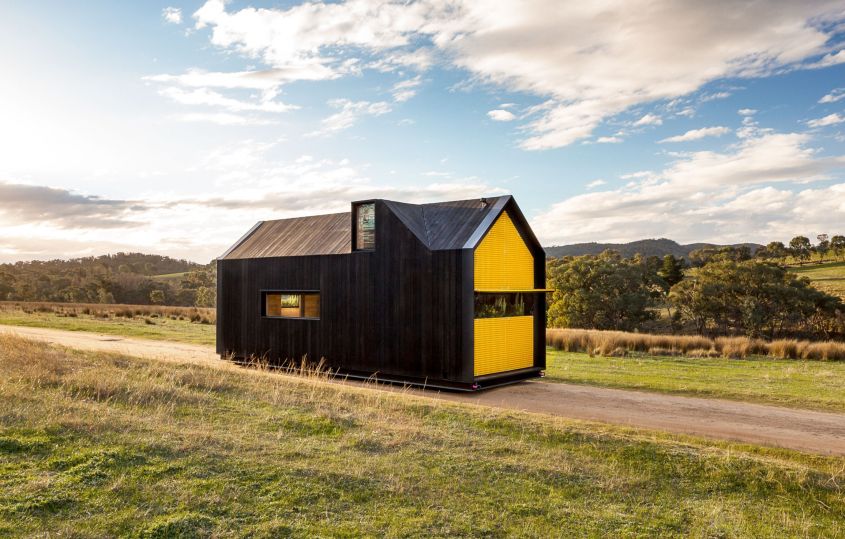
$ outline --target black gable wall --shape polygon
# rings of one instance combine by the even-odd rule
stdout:
[[[472,382],[472,249],[431,251],[380,201],[376,201],[376,249],[371,252],[308,256],[218,260],[218,352],[244,357],[259,354],[275,364],[307,355],[312,361],[324,357],[330,366],[353,372]],[[261,317],[261,290],[319,290],[321,294],[321,320],[269,319]]]

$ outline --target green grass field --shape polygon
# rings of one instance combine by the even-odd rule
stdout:
[[[175,273],[154,275],[149,277],[153,280],[165,282],[167,281],[174,282],[179,282],[190,272],[179,272]]]
[[[0,335],[0,536],[145,537],[413,537],[436,536],[489,537],[522,536],[545,537],[842,537],[845,518],[845,458],[810,456],[787,451],[715,442],[418,399],[408,395],[350,387],[232,367],[214,368],[70,351]]]
[[[69,331],[84,331],[132,337],[183,342],[195,344],[215,345],[215,325],[197,323],[186,320],[174,320],[163,316],[130,318],[118,317],[103,318],[91,315],[80,314],[75,317],[64,316],[58,313],[40,312],[25,313],[19,310],[0,310],[0,324],[57,329]]]
[[[725,398],[797,407],[845,411],[845,362],[830,362],[772,359],[761,357],[745,360],[714,358],[697,359],[677,357],[637,356],[633,357],[590,357],[586,354],[563,352],[547,349],[547,380],[553,381],[672,393],[682,395]],[[25,312],[17,310],[0,311],[0,324],[94,332],[115,335],[208,345],[215,344],[215,326],[164,317],[104,318],[80,314],[76,317],[66,317],[59,313]]]
[[[592,357],[584,353],[565,352],[547,349],[547,380],[601,386],[758,402],[785,406],[845,411],[845,362],[804,361],[800,360],[778,360],[760,357],[742,360],[735,359],[640,356],[620,357]]]
[[[812,282],[813,286],[832,295],[835,295],[845,299],[845,262],[835,262],[818,265],[790,268],[790,271],[800,275],[808,277]]]

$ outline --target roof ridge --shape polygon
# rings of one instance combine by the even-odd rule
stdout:
[[[427,248],[431,250],[431,245],[427,234],[423,207],[419,204],[414,204],[388,200],[382,200],[394,217],[398,219],[407,230],[413,234],[415,238]]]
[[[425,205],[420,205],[420,209],[421,211],[423,224],[425,232],[426,240],[426,245],[431,249],[431,237],[430,228],[428,223],[428,219],[426,215],[425,209]]]
[[[324,218],[333,217],[341,215],[351,215],[350,210],[345,212],[341,212],[321,213],[317,214],[305,215],[293,217],[287,217],[276,219],[270,219],[261,222],[270,222],[289,221],[307,219],[320,218]]]

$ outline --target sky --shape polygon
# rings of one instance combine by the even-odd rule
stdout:
[[[122,251],[157,253],[204,262],[214,259],[257,221],[348,210],[352,200],[375,198],[422,202],[513,194],[543,245],[669,237],[680,242],[768,242],[802,235],[845,234],[845,1],[733,1],[605,0],[590,2],[540,0],[272,2],[268,1],[10,2],[3,6],[0,33],[0,262],[87,256]]]

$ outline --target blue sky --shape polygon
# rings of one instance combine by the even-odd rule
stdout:
[[[325,4],[292,2],[207,2],[26,2],[7,6],[0,22],[0,207],[0,261],[78,256],[123,250],[153,251],[207,262],[258,220],[346,210],[350,200],[378,197],[417,202],[513,193],[545,244],[667,237],[684,242],[785,241],[796,234],[845,233],[845,2],[615,2],[595,3],[426,0],[406,3],[355,0]]]

